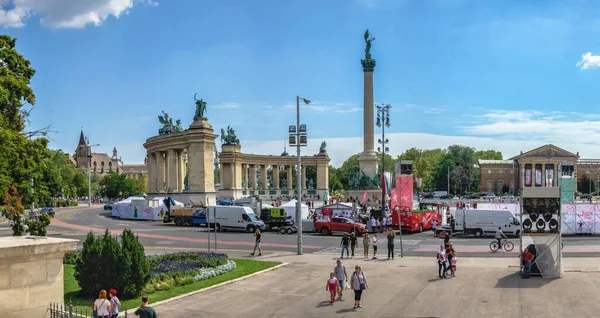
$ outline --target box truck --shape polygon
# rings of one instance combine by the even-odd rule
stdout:
[[[207,221],[210,227],[220,230],[244,231],[252,233],[257,229],[264,230],[265,226],[264,222],[258,218],[258,217],[250,207],[246,206],[225,206],[219,205],[217,206],[209,206],[207,209],[208,216],[207,217]]]

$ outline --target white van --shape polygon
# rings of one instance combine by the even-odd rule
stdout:
[[[500,227],[506,236],[513,235],[518,237],[521,233],[521,227],[520,223],[512,213],[510,210],[494,210],[472,209],[457,209],[455,213],[455,228],[457,232],[463,230],[465,234],[472,234],[477,237],[486,236],[493,236]]]
[[[231,230],[244,231],[252,233],[257,229],[264,230],[265,226],[264,222],[260,220],[250,207],[244,206],[210,206],[207,208],[208,216],[208,222],[212,228],[216,228],[218,230]]]

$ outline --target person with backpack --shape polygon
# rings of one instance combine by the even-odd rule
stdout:
[[[352,275],[350,281],[350,286],[353,290],[355,294],[354,305],[353,309],[362,308],[360,304],[361,299],[363,291],[367,289],[368,285],[365,274],[361,269],[361,266],[357,265],[355,267],[355,271]]]
[[[153,308],[148,305],[149,301],[148,299],[148,295],[144,294],[141,299],[142,303],[140,307],[134,312],[136,316],[140,316],[142,318],[157,318],[157,315]]]

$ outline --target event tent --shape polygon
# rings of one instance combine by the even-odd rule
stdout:
[[[134,200],[147,200],[143,197],[128,197],[128,198],[118,202],[113,203],[113,205],[129,205]]]
[[[297,200],[293,199],[288,202],[280,206],[280,207],[285,209],[287,216],[292,216],[295,220],[296,216],[296,204]],[[301,204],[301,218],[303,219],[307,219],[309,214],[309,210],[308,206],[302,203]]]
[[[163,200],[167,197],[156,197],[149,201],[153,201],[158,200],[159,203],[158,206],[164,206]],[[181,202],[177,201],[173,199],[174,203],[175,201],[175,206],[184,207],[185,205]]]

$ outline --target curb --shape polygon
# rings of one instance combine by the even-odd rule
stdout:
[[[227,281],[211,286],[194,291],[181,295],[177,296],[164,300],[157,302],[151,304],[154,309],[157,306],[165,304],[187,297],[220,287],[253,277],[267,272],[272,271],[285,266],[289,265],[289,263],[282,263],[277,265],[260,271],[231,280]],[[122,314],[133,314],[137,308],[135,309],[131,309],[126,311],[120,312],[118,317],[121,317]]]

